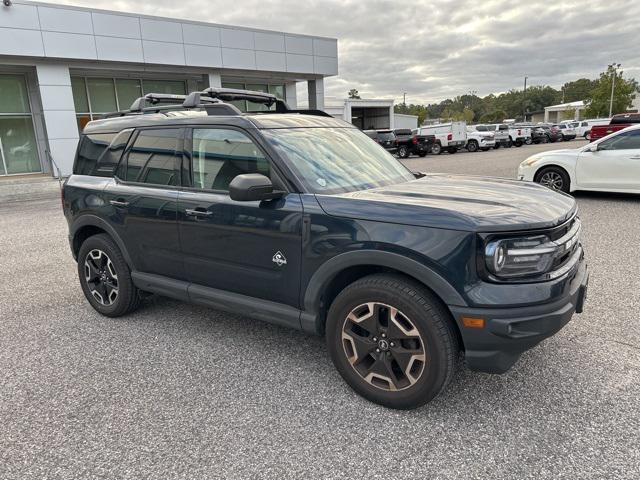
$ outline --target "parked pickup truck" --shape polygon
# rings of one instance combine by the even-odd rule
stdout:
[[[488,131],[494,133],[495,144],[494,148],[497,149],[501,146],[506,147],[511,147],[512,143],[510,140],[509,131],[509,127],[505,124],[489,124],[487,125],[477,125],[473,127],[478,131]]]
[[[591,127],[589,140],[594,141],[615,132],[625,128],[631,125],[640,123],[640,114],[628,113],[626,114],[622,114],[614,115],[608,125],[594,125]]]
[[[466,148],[468,152],[475,152],[479,150],[487,151],[495,146],[494,134],[490,132],[483,131],[479,131],[475,130],[472,126],[467,126],[467,141]]]
[[[407,158],[413,154],[423,157],[427,155],[435,141],[435,135],[419,135],[410,129],[395,129],[394,131],[396,138],[397,151],[396,153],[399,158]]]
[[[435,135],[435,141],[431,148],[432,154],[439,154],[444,150],[452,154],[457,152],[459,148],[463,148],[466,144],[467,140],[466,126],[466,122],[450,122],[446,123],[424,126],[418,129],[419,135]]]
[[[509,138],[512,144],[516,146],[516,147],[520,147],[526,143],[527,139],[531,139],[531,130],[524,127],[520,127],[513,125],[508,125]]]

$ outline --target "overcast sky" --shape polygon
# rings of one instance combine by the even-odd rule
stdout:
[[[524,76],[529,76],[529,85],[546,84],[557,88],[566,81],[583,77],[594,78],[613,61],[622,63],[626,74],[640,78],[640,49],[638,45],[640,18],[640,0],[429,0],[396,1],[374,0],[114,0],[63,0],[58,3],[108,9],[338,38],[339,60],[339,76],[325,80],[327,97],[345,98],[349,88],[357,88],[364,98],[393,98],[400,102],[405,91],[408,103],[431,103],[472,91],[482,96],[522,87]]]

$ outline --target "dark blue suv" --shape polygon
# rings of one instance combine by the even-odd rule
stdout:
[[[64,183],[63,200],[71,247],[85,296],[96,311],[113,318],[133,311],[145,295],[153,293],[234,312],[324,336],[335,367],[351,387],[366,398],[392,408],[414,408],[434,398],[450,381],[461,351],[470,369],[498,373],[507,371],[523,352],[561,329],[584,304],[588,274],[580,239],[581,226],[574,199],[536,184],[468,176],[412,173],[359,129],[318,111],[291,111],[285,103],[268,94],[212,88],[183,97],[148,96],[138,100],[131,110],[89,123],[82,134],[72,176]],[[240,98],[261,104],[262,112],[241,113],[231,102]]]

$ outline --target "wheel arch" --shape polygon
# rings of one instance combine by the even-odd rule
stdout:
[[[303,301],[304,309],[301,318],[301,325],[303,330],[319,334],[323,333],[326,320],[326,314],[331,304],[344,287],[365,276],[375,273],[391,273],[406,277],[429,289],[442,304],[446,311],[450,313],[449,305],[466,305],[465,301],[449,282],[431,268],[410,258],[394,253],[382,251],[359,251],[340,254],[325,262],[313,275],[306,288]],[[451,314],[450,319],[460,335],[457,324]]]
[[[569,168],[561,162],[553,161],[540,165],[533,174],[533,181],[537,183],[537,179],[539,175],[544,169],[552,167],[561,169],[566,173],[569,179],[570,183],[569,187],[569,191],[574,191],[576,186],[576,179],[574,174],[573,169]]]
[[[129,267],[133,269],[133,264],[130,256],[122,240],[114,228],[101,218],[93,215],[85,215],[75,220],[70,229],[71,244],[73,256],[77,261],[77,256],[81,246],[84,241],[92,236],[103,233],[109,235],[117,245]]]

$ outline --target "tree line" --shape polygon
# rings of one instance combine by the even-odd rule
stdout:
[[[595,80],[583,78],[568,82],[558,89],[545,85],[536,85],[523,89],[513,89],[498,95],[490,94],[481,98],[472,92],[439,102],[426,105],[400,103],[395,106],[395,113],[418,115],[419,126],[427,119],[440,119],[444,121],[463,120],[469,123],[501,122],[508,118],[522,120],[524,114],[543,110],[546,106],[583,100],[587,105],[585,113],[586,118],[608,117],[612,83],[615,77],[613,105],[613,114],[627,111],[631,107],[636,94],[640,90],[638,82],[633,78],[623,78],[623,72],[610,67]],[[572,110],[566,113],[567,119],[574,118]],[[348,93],[358,95],[357,90]]]

